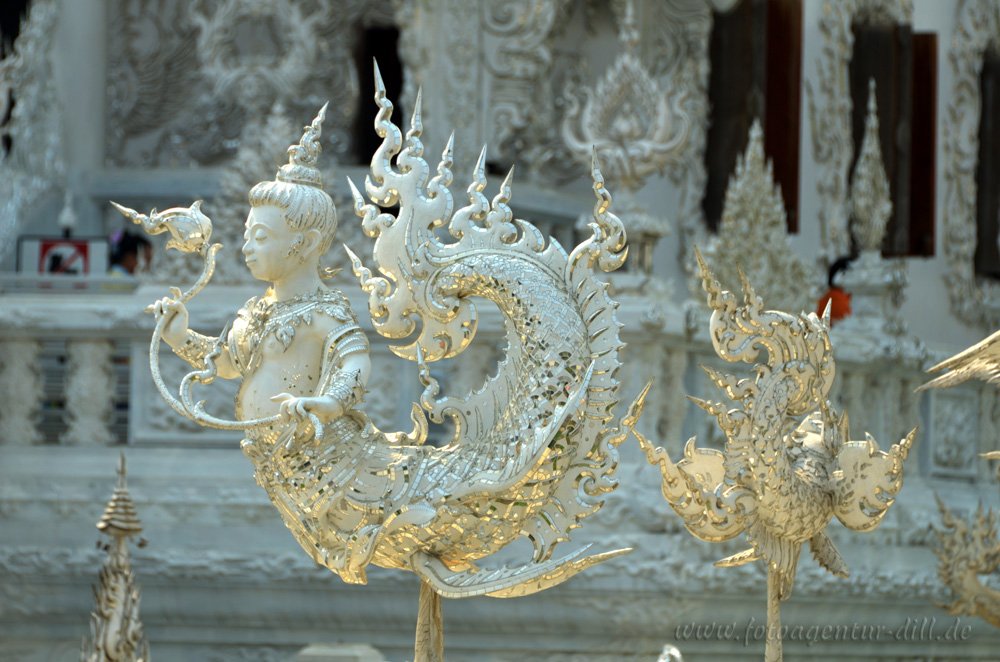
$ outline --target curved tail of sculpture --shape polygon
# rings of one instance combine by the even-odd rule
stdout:
[[[455,435],[443,448],[426,450],[424,475],[446,483],[449,508],[464,508],[472,521],[505,521],[535,544],[534,562],[543,563],[579,520],[600,508],[599,497],[616,485],[617,446],[626,435],[609,426],[617,399],[620,341],[615,306],[595,272],[617,269],[626,258],[625,233],[620,221],[609,211],[610,199],[596,163],[593,171],[596,202],[591,237],[568,253],[554,240],[547,241],[531,223],[514,218],[510,208],[512,172],[507,175],[492,201],[485,198],[485,147],[467,189],[469,204],[455,211],[451,194],[452,139],[448,142],[433,178],[423,156],[420,94],[405,139],[390,119],[392,110],[376,66],[377,133],[382,139],[364,186],[370,204],[351,182],[357,212],[367,235],[376,238],[372,256],[378,272],[374,274],[351,252],[354,269],[369,297],[369,310],[377,333],[400,342],[390,347],[396,354],[419,363],[424,392],[422,402],[432,421],[453,420]],[[471,393],[438,398],[438,386],[424,364],[457,355],[472,343],[479,319],[473,298],[491,300],[503,315],[508,350],[495,375]],[[510,541],[469,531],[465,537],[488,553]]]

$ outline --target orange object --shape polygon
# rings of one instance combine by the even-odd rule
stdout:
[[[819,300],[817,310],[817,315],[822,316],[828,302],[830,302],[831,310],[830,319],[831,317],[831,328],[835,322],[845,318],[851,314],[850,302],[851,294],[838,287],[834,286],[829,289]]]

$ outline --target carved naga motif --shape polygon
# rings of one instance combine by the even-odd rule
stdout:
[[[769,360],[755,363],[753,379],[741,379],[703,366],[710,379],[743,409],[731,409],[727,403],[690,399],[716,418],[726,438],[724,451],[696,447],[693,438],[687,442],[683,459],[676,463],[662,450],[634,429],[633,420],[641,411],[647,388],[622,422],[633,431],[650,463],[660,467],[664,497],[696,538],[719,543],[745,533],[751,548],[715,563],[722,568],[761,560],[767,565],[768,623],[765,658],[770,662],[781,660],[780,601],[790,597],[802,544],[808,542],[818,564],[838,576],[847,576],[847,566],[824,529],[834,517],[851,530],[867,532],[878,526],[902,485],[902,468],[916,430],[883,453],[870,435],[862,442],[849,438],[847,415],[838,416],[828,398],[835,374],[833,350],[828,335],[828,321],[815,316],[767,310],[744,276],[742,281],[744,298],[742,305],[714,279],[700,253],[696,254],[712,314],[710,330],[717,355],[730,362],[754,362],[764,350]]]

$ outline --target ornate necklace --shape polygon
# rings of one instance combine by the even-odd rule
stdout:
[[[254,350],[265,337],[273,332],[278,340],[282,343],[283,351],[287,351],[294,337],[295,329],[301,324],[311,324],[313,312],[317,310],[341,321],[352,321],[354,316],[345,297],[339,292],[319,289],[312,293],[298,295],[282,301],[270,301],[265,297],[251,299],[246,305],[247,335],[250,347]]]

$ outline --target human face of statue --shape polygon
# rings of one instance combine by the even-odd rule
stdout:
[[[301,233],[291,232],[280,209],[270,204],[252,208],[246,222],[244,236],[245,242],[242,248],[247,266],[255,279],[277,283],[302,265],[291,250],[297,239],[301,242]]]

